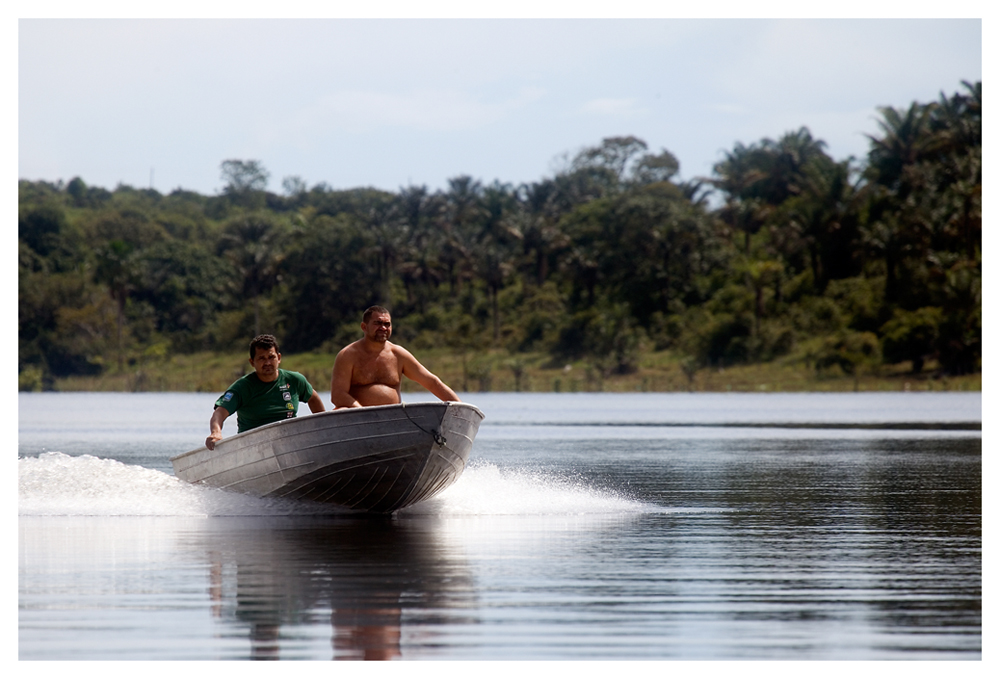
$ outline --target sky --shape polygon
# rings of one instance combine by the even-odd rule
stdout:
[[[181,188],[211,195],[222,190],[220,164],[225,159],[258,160],[271,173],[268,189],[281,194],[283,178],[297,175],[310,186],[323,182],[336,189],[370,186],[392,191],[413,185],[442,190],[451,178],[466,174],[483,182],[526,183],[553,176],[575,152],[611,136],[636,135],[654,152],[667,149],[679,159],[682,180],[708,176],[726,151],[806,126],[834,158],[865,157],[869,134],[877,134],[878,106],[904,107],[963,90],[961,82],[982,80],[983,21],[970,19],[271,19],[19,19],[17,29],[17,131],[19,179],[56,181],[80,177],[89,185],[114,189],[119,183],[166,192]]]

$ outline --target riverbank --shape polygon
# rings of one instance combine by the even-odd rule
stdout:
[[[545,354],[510,354],[499,351],[465,356],[445,349],[419,351],[419,360],[459,392],[711,392],[973,391],[982,391],[982,373],[959,376],[943,376],[931,361],[922,372],[913,374],[909,362],[849,376],[836,367],[819,372],[805,360],[789,358],[762,364],[708,367],[686,371],[682,362],[669,351],[645,354],[636,371],[626,375],[604,374],[587,360],[554,366]],[[149,359],[119,371],[112,369],[99,376],[76,376],[54,380],[53,391],[177,392],[219,393],[250,368],[245,354],[208,352]],[[320,392],[327,394],[335,355],[323,352],[283,355],[281,367],[303,373]],[[27,391],[42,389],[41,382],[24,375],[19,377],[19,389]],[[404,379],[403,392],[421,392],[423,388]]]

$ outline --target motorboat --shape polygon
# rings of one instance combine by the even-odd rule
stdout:
[[[431,498],[453,484],[464,471],[476,434],[485,415],[475,406],[462,402],[422,402],[340,409],[304,415],[273,423],[221,439],[211,451],[206,446],[171,458],[176,476],[185,481],[263,497],[278,497],[324,503],[360,511],[386,514]]]

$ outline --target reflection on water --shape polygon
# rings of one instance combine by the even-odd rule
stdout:
[[[455,644],[454,630],[471,630],[485,623],[480,619],[482,583],[473,576],[473,565],[503,560],[520,568],[526,560],[544,570],[557,555],[579,562],[581,554],[603,551],[611,531],[619,533],[635,519],[603,516],[576,517],[467,517],[461,520],[422,516],[408,519],[327,517],[266,519],[217,517],[182,540],[187,549],[203,550],[210,565],[210,588],[214,615],[225,622],[247,628],[250,659],[302,658],[302,629],[327,627],[332,658],[344,660],[380,660],[421,656],[436,648],[446,649]],[[522,584],[534,590],[537,584]]]
[[[446,618],[452,624],[474,624],[475,592],[469,567],[459,551],[443,543],[443,535],[428,522],[412,526],[389,519],[316,518],[308,520],[286,518],[278,520],[214,518],[206,529],[189,537],[189,547],[205,549],[212,571],[211,596],[218,602],[217,613],[249,626],[252,659],[278,659],[282,627],[330,623],[331,656],[336,659],[390,659],[399,657],[404,610],[409,618],[437,624]]]

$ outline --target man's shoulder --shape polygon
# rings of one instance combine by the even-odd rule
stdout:
[[[399,357],[410,359],[414,356],[406,349],[402,345],[396,344],[390,344],[388,341],[386,344],[388,345],[393,354]]]
[[[249,373],[237,379],[228,387],[220,398],[216,401],[216,405],[224,405],[231,413],[235,406],[242,403],[247,399],[251,399],[254,392],[253,387],[257,381],[255,373]],[[251,380],[252,377],[256,382]]]
[[[307,378],[301,373],[294,371],[283,369],[279,369],[279,379],[282,379],[292,381],[297,381],[308,382]]]
[[[229,387],[228,391],[243,389],[260,381],[255,372],[250,372],[236,379]]]
[[[338,359],[342,357],[347,358],[352,358],[362,351],[361,345],[364,340],[360,339],[345,346],[338,352],[337,357]]]

